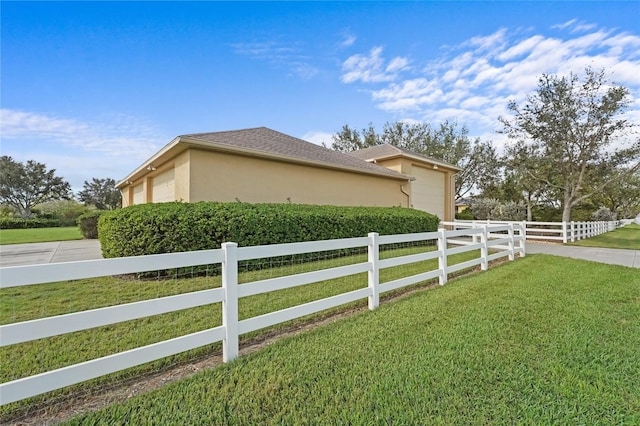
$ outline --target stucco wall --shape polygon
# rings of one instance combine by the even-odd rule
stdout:
[[[416,178],[416,179],[404,188],[411,194],[411,207],[423,210],[436,215],[442,220],[446,221],[450,221],[454,220],[455,190],[454,170],[449,170],[442,167],[434,169],[432,164],[418,162],[413,159],[404,157],[390,158],[392,159],[379,160],[375,163],[382,166]],[[436,203],[436,196],[440,201]],[[433,197],[428,195],[433,193]]]
[[[264,202],[312,204],[325,204],[351,206],[408,206],[408,197],[401,190],[401,185],[407,183],[400,180],[365,175],[262,159],[190,149],[189,164],[191,180],[189,201],[239,201],[257,203]]]

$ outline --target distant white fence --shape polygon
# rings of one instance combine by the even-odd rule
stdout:
[[[616,229],[624,225],[622,221],[601,221],[579,222],[574,221],[568,222],[539,222],[525,221],[521,222],[505,221],[494,221],[492,220],[484,221],[457,220],[454,222],[441,222],[440,224],[450,229],[464,229],[478,227],[485,225],[499,225],[518,224],[525,229],[526,240],[537,240],[560,241],[564,243],[573,242],[599,235]]]
[[[239,247],[233,242],[224,243],[221,249],[123,258],[0,268],[0,288],[5,288],[80,279],[136,273],[201,265],[220,264],[222,272],[222,287],[154,299],[4,325],[0,326],[0,346],[7,346],[63,334],[215,303],[222,303],[222,325],[194,333],[62,368],[0,384],[0,406],[102,376],[216,342],[222,341],[224,363],[234,359],[239,355],[239,336],[260,329],[359,300],[367,298],[369,309],[374,310],[379,304],[380,294],[436,278],[443,286],[451,273],[479,265],[485,271],[490,261],[504,257],[514,260],[515,255],[525,256],[523,230],[520,224],[508,224],[449,231],[442,229],[436,232],[383,236],[371,232],[367,237],[263,246]],[[369,261],[345,266],[238,284],[238,261],[354,248],[367,247]],[[368,272],[368,287],[239,321],[238,302],[240,298],[356,274]],[[438,268],[388,282],[379,283],[379,272],[383,269],[423,261],[438,258]],[[380,260],[379,255],[381,245],[416,242],[429,241],[436,243],[437,250]],[[480,257],[453,265],[448,264],[448,256],[480,249]]]

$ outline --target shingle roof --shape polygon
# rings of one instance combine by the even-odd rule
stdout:
[[[378,165],[367,162],[355,156],[344,154],[264,127],[208,133],[189,134],[180,136],[179,139],[186,138],[209,144],[213,147],[225,147],[231,150],[238,149],[251,152],[260,153],[291,160],[300,160],[330,167],[346,168],[370,174],[374,174],[391,177],[398,179],[412,179],[410,177]]]
[[[370,161],[387,157],[399,155],[406,155],[419,158],[431,163],[447,166],[455,169],[459,169],[458,167],[445,161],[436,159],[419,154],[412,151],[389,144],[381,144],[348,153],[352,156],[361,160]]]

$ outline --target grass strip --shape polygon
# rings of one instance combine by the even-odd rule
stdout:
[[[46,242],[62,241],[77,240],[84,239],[78,227],[54,227],[52,228],[40,228],[18,229],[6,229],[0,230],[0,245]]]
[[[370,312],[358,314],[291,338],[284,339],[238,360],[94,413],[82,415],[68,422],[73,425],[178,424],[484,424],[640,424],[640,275],[636,269],[537,254],[482,273],[464,277],[434,291],[419,292]]]
[[[640,225],[634,223],[600,235],[568,244],[570,245],[592,247],[640,250]]]

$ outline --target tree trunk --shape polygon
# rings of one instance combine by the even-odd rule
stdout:
[[[570,222],[571,220],[571,202],[569,201],[565,201],[563,208],[562,221],[565,222]]]

